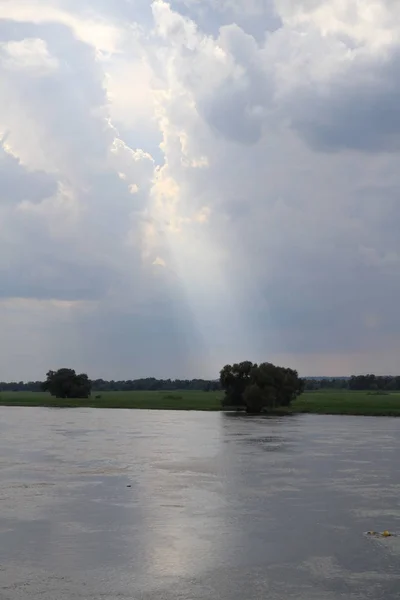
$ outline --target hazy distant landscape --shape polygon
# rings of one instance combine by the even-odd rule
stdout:
[[[212,380],[196,379],[179,380],[148,378],[113,381],[101,379],[90,380],[86,373],[77,374],[73,369],[62,369],[48,372],[46,381],[24,382],[0,382],[0,406],[36,406],[72,408],[76,407],[208,411],[246,411],[252,413],[262,412],[285,415],[303,413],[385,416],[400,416],[400,376],[377,376],[373,374],[331,378],[323,377],[299,378],[296,371],[275,366],[270,363],[255,364],[247,361],[226,366],[221,370],[219,379]],[[248,395],[249,389],[256,398],[256,404],[248,405]]]

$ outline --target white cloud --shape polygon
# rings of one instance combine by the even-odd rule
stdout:
[[[136,60],[124,58],[125,59],[119,59],[110,64],[104,65],[109,69],[105,83],[110,103],[111,116],[113,120],[117,125],[120,123],[127,127],[134,128],[139,126],[143,120],[147,120],[147,127],[151,129],[151,122],[154,116],[154,91],[152,88],[152,83],[153,73],[149,64],[143,59]]]
[[[72,14],[57,3],[50,0],[35,0],[12,2],[5,0],[1,0],[0,5],[0,19],[4,19],[21,23],[46,24],[61,24],[71,29],[76,37],[80,40],[93,46],[96,50],[104,52],[111,53],[118,51],[121,42],[123,37],[123,32],[115,25],[109,24],[106,19],[98,15],[94,18],[88,17],[83,18],[79,15]]]
[[[58,60],[50,55],[46,44],[42,39],[27,39],[17,42],[0,43],[0,50],[3,55],[3,63],[5,67],[11,70],[20,70],[29,71],[39,75],[44,75],[52,72],[58,68]]]
[[[288,0],[276,0],[277,9],[282,16],[285,23],[292,28],[301,27],[312,27],[317,29],[324,35],[345,36],[356,44],[365,45],[373,49],[378,49],[398,42],[396,31],[400,18],[400,11],[398,6],[390,0],[385,0],[378,2],[374,0],[357,0],[351,3],[341,0],[310,0],[298,3],[292,3]]]
[[[166,267],[166,263],[165,260],[160,257],[156,257],[152,264],[155,266]]]

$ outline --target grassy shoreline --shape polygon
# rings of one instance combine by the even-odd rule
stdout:
[[[20,392],[0,392],[0,406],[72,408],[77,407],[170,410],[220,411],[222,393],[194,391],[168,391],[143,392],[113,392],[93,393],[88,400],[65,400],[54,398],[46,393]],[[373,395],[366,392],[324,390],[304,393],[292,406],[290,412],[294,414],[303,413],[345,415],[376,416],[400,416],[400,392],[381,395]]]
[[[374,394],[370,392],[342,390],[341,391],[329,390],[316,391],[304,393],[292,406],[293,412],[300,413],[365,416],[387,416],[400,417],[400,393],[396,392],[383,394]]]

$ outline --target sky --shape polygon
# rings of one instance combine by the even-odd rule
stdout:
[[[117,0],[0,0],[0,380],[42,380],[48,370],[67,366],[104,379],[217,377],[224,364],[244,360],[267,361],[298,369],[301,375],[399,374],[400,345],[400,3],[390,0]]]

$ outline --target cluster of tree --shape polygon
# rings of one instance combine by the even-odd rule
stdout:
[[[91,393],[91,382],[86,374],[76,374],[75,370],[71,369],[63,368],[56,371],[48,371],[46,381],[42,384],[42,389],[49,392],[53,396],[64,399],[71,398],[88,398]]]
[[[258,414],[267,410],[273,410],[279,407],[288,407],[294,399],[304,391],[304,381],[298,377],[297,371],[287,368],[276,366],[270,363],[253,364],[250,360],[232,365],[227,365],[220,371],[220,384],[225,393],[222,406],[241,410],[245,410],[249,413]]]
[[[400,390],[400,376],[377,376],[373,374],[369,374],[365,375],[354,375],[348,378],[307,378],[305,381],[305,390],[334,389],[338,390],[343,389],[355,390],[384,391],[391,391]]]

